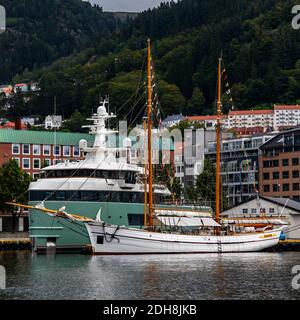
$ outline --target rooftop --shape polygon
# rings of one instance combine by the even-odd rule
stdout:
[[[38,131],[24,130],[18,130],[2,129],[0,132],[0,143],[19,143],[36,144],[55,145],[53,144],[60,145],[71,145],[78,146],[80,140],[84,139],[88,141],[94,141],[94,136],[87,134],[76,133],[64,132]]]
[[[300,110],[300,105],[274,105],[274,110]]]
[[[207,115],[205,116],[190,116],[186,117],[187,120],[192,121],[202,121],[213,120],[217,120],[217,115]],[[228,117],[227,115],[223,115],[222,114],[221,119],[227,119]]]
[[[242,115],[254,115],[269,114],[273,114],[273,110],[269,109],[270,110],[243,110],[233,111],[229,111],[229,116]]]
[[[296,211],[300,212],[300,202],[293,200],[289,198],[284,198],[266,197],[262,197],[260,198],[265,199],[277,204],[287,207]]]

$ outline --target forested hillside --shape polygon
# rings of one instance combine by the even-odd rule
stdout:
[[[287,0],[183,0],[178,3],[167,3],[156,9],[146,11],[134,20],[129,21],[110,37],[104,37],[77,53],[57,61],[52,66],[18,76],[14,80],[19,81],[27,77],[39,81],[42,89],[40,96],[31,99],[27,111],[33,113],[48,113],[53,107],[53,96],[57,97],[58,111],[69,117],[77,110],[84,114],[90,113],[92,107],[96,106],[100,94],[109,93],[113,109],[119,110],[120,115],[127,116],[126,110],[134,103],[134,115],[144,107],[143,92],[141,86],[144,77],[146,40],[149,35],[153,42],[153,55],[158,91],[163,115],[181,112],[185,114],[206,114],[214,112],[214,104],[216,89],[217,60],[221,52],[225,62],[235,108],[248,108],[270,106],[274,103],[300,103],[300,31],[293,30],[291,26],[292,15],[290,10],[297,1]],[[225,94],[224,96],[224,113],[231,107]],[[119,108],[131,97],[128,107]]]
[[[30,70],[50,63],[61,57],[70,55],[76,51],[90,46],[97,36],[108,36],[110,32],[115,31],[116,21],[111,15],[103,13],[101,8],[97,7],[93,7],[87,2],[83,2],[80,0],[1,0],[0,4],[5,7],[7,14],[7,31],[0,35],[0,64],[1,68],[0,77],[1,82],[8,82],[18,73],[23,73],[24,69]]]

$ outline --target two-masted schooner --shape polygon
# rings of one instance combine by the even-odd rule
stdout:
[[[139,229],[107,224],[100,219],[86,223],[86,227],[88,231],[91,243],[93,254],[160,254],[183,253],[213,253],[236,252],[248,252],[264,250],[277,244],[281,233],[280,229],[262,232],[244,233],[233,233],[223,229],[220,223],[220,184],[220,158],[221,136],[221,89],[222,85],[221,74],[221,67],[222,59],[219,59],[218,74],[217,132],[216,184],[216,210],[215,219],[209,218],[210,221],[203,221],[208,219],[197,215],[197,212],[166,210],[157,210],[153,204],[153,196],[152,183],[153,179],[152,162],[152,144],[151,140],[152,130],[152,81],[151,58],[151,43],[148,39],[148,97],[147,101],[148,131],[148,159],[149,191],[145,198],[145,224],[144,229]]]
[[[152,156],[152,89],[151,44],[148,39],[147,85],[148,89],[147,110],[147,126],[146,130],[148,137],[148,163],[145,167],[144,196],[144,228],[127,227],[117,223],[109,223],[103,220],[103,211],[101,206],[97,215],[91,216],[86,208],[88,218],[81,214],[75,215],[66,212],[65,206],[58,210],[45,208],[45,201],[32,205],[22,205],[15,203],[9,204],[29,209],[35,212],[41,212],[50,217],[51,227],[46,227],[48,234],[52,229],[53,221],[59,221],[63,219],[82,225],[86,228],[93,254],[161,254],[184,253],[215,253],[260,251],[276,245],[279,240],[281,229],[249,233],[236,233],[223,226],[220,214],[220,183],[221,110],[221,67],[222,59],[219,60],[218,75],[217,146],[216,177],[216,211],[214,219],[210,212],[205,212],[194,207],[178,206],[173,207],[154,205],[155,189],[153,183]],[[95,123],[92,127],[96,137],[94,147],[85,149],[90,153],[87,163],[73,165],[89,165],[89,161],[96,166],[88,167],[93,174],[103,162],[107,165],[104,158],[98,164],[98,158],[109,151],[104,144],[105,120],[108,116],[104,105],[97,109],[99,110],[93,119]],[[103,182],[105,177],[99,176],[99,182]],[[78,168],[74,168],[74,173],[78,173]],[[61,234],[59,239],[64,239],[64,234]],[[120,211],[123,206],[118,206]]]

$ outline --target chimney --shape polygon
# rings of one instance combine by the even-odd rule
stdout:
[[[22,127],[21,118],[19,117],[15,119],[15,130],[22,130]]]

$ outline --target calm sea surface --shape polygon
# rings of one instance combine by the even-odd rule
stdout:
[[[292,289],[291,282],[293,276],[291,270],[294,265],[300,265],[300,252],[209,255],[163,255],[129,256],[100,256],[94,257],[82,255],[58,255],[54,256],[36,255],[29,252],[16,252],[14,253],[0,253],[0,264],[6,268],[7,276],[7,289],[0,291],[0,299],[144,299],[300,299],[300,291]]]

